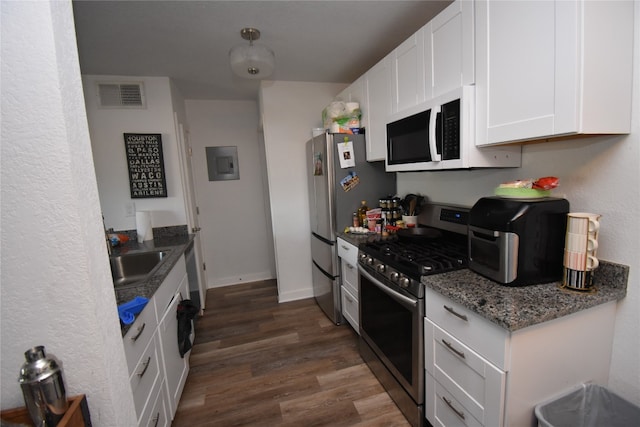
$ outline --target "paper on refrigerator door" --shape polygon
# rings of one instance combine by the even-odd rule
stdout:
[[[339,152],[340,164],[341,168],[355,167],[355,155],[353,145],[353,141],[344,141],[346,142],[336,144]]]

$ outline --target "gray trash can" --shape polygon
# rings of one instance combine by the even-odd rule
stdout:
[[[596,384],[582,384],[579,388],[536,406],[535,411],[539,427],[640,427],[640,408],[605,388]]]

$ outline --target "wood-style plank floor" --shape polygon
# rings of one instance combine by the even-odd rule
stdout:
[[[205,315],[196,322],[196,337],[190,359],[190,370],[172,427],[225,426],[410,426],[406,420],[359,355],[357,334],[347,325],[334,326],[312,299],[278,304],[276,281],[272,280],[212,289],[208,290]]]

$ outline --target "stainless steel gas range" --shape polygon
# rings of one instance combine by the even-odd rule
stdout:
[[[412,426],[423,427],[426,422],[424,412],[424,342],[425,290],[419,279],[424,275],[439,274],[467,267],[467,240],[468,208],[437,204],[428,204],[419,217],[421,227],[400,232],[397,237],[360,244],[358,257],[360,320],[360,353]]]

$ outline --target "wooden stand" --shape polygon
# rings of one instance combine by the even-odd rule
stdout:
[[[85,394],[68,398],[69,407],[63,418],[62,418],[56,427],[90,427],[92,426]],[[1,411],[0,418],[4,421],[19,424],[25,424],[30,426],[34,425],[25,406],[19,408],[10,409]]]

